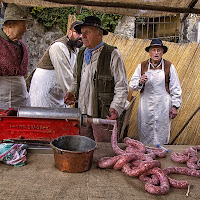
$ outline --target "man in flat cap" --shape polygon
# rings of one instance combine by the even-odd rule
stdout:
[[[74,103],[76,97],[78,104],[78,106],[81,110],[82,114],[85,114],[89,117],[105,118],[113,120],[117,119],[121,114],[124,109],[128,93],[128,88],[126,72],[122,58],[117,48],[109,45],[103,42],[103,36],[109,34],[106,30],[102,28],[101,21],[97,16],[90,16],[85,18],[84,23],[75,27],[75,30],[82,32],[82,39],[85,47],[79,51],[76,64],[74,70],[74,79],[68,93],[65,95],[65,103],[69,105]],[[80,134],[91,138],[98,142],[110,142],[113,127],[106,125],[88,125],[86,128],[82,127]]]
[[[178,76],[174,65],[170,62],[162,58],[163,54],[167,52],[168,48],[163,45],[162,41],[158,38],[152,40],[150,45],[144,49],[149,53],[150,58],[138,65],[130,81],[129,86],[131,90],[140,91],[140,96],[138,108],[137,120],[138,136],[140,141],[145,144],[169,144],[170,135],[171,119],[174,119],[176,116],[182,100],[181,95],[182,92]]]
[[[81,33],[75,30],[75,26],[82,24],[84,22],[76,21],[72,23],[69,31],[66,35],[59,39],[53,42],[50,46],[45,52],[43,56],[40,60],[34,73],[31,82],[30,89],[31,107],[66,107],[66,104],[64,102],[64,96],[67,92],[70,86],[73,79],[73,69],[77,54],[78,50],[83,44],[81,37]]]
[[[21,40],[24,33],[26,32],[28,23],[27,11],[23,6],[23,8],[14,4],[8,4],[7,9],[6,7],[3,24],[3,29],[0,29],[0,89],[0,108],[13,108],[21,106],[30,106],[30,99],[28,94],[24,77],[27,73],[28,59],[28,55],[27,50],[25,46]]]

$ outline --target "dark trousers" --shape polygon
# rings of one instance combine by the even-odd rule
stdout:
[[[108,125],[102,124],[98,125],[90,124],[86,126],[81,126],[80,133],[81,136],[85,136],[90,138],[96,141],[97,142],[111,142],[111,138],[113,127],[112,125]]]

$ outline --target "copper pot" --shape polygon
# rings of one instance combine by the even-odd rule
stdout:
[[[84,136],[74,135],[68,135],[70,136],[65,136],[59,137],[53,140],[50,144],[54,152],[55,165],[59,170],[68,172],[73,173],[88,171],[91,167],[93,158],[93,154],[96,147],[96,145],[95,141],[89,138]]]

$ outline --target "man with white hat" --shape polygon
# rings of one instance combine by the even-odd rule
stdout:
[[[138,65],[130,81],[129,86],[131,90],[140,91],[140,96],[138,108],[137,121],[138,135],[139,139],[142,143],[149,144],[169,144],[170,135],[171,119],[174,119],[177,115],[177,111],[180,106],[182,100],[181,95],[182,92],[178,76],[174,65],[170,62],[162,58],[163,54],[167,52],[168,48],[163,45],[162,41],[158,38],[152,40],[150,45],[144,49],[149,53],[150,58]]]
[[[21,7],[14,4],[8,4],[7,9],[6,7],[3,24],[3,29],[0,29],[0,72],[0,108],[11,108],[22,106],[30,106],[30,99],[28,94],[24,77],[27,74],[28,58],[27,50],[24,44],[20,41],[22,37],[26,30],[28,23],[27,11]]]

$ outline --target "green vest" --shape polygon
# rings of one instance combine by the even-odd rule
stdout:
[[[97,68],[97,70],[94,76],[94,81],[95,93],[93,101],[93,116],[91,117],[105,118],[109,113],[109,108],[114,96],[114,78],[111,73],[110,67],[110,63],[112,51],[116,48],[105,43],[104,42],[104,46],[102,50],[98,59]],[[85,47],[84,47],[80,49],[80,50],[77,57],[77,89],[76,98],[80,97],[79,96],[79,92],[81,77],[82,66],[84,57]]]

